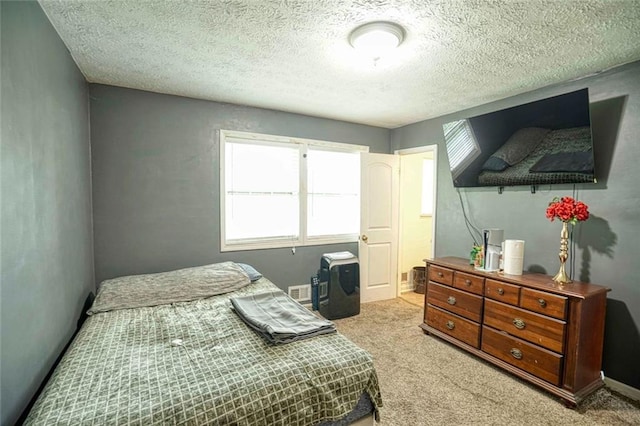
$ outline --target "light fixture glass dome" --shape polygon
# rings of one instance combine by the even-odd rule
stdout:
[[[390,22],[381,22],[368,23],[358,27],[351,32],[349,39],[350,44],[357,50],[368,56],[378,58],[388,53],[400,45],[404,39],[404,31],[402,27],[397,24]]]

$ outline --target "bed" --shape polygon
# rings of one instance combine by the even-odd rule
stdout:
[[[519,135],[527,137],[527,143],[522,144],[522,139],[518,140],[512,136],[506,143],[523,149],[531,148],[531,151],[526,153],[523,158],[514,162],[508,161],[502,161],[505,157],[503,148],[494,153],[484,165],[478,177],[478,184],[489,186],[531,185],[569,183],[594,182],[591,134],[590,127],[577,127],[566,129],[548,130],[541,135],[539,143],[535,141],[530,131],[539,129],[522,129],[530,133]]]
[[[371,356],[339,333],[324,334],[286,344],[273,344],[249,327],[232,308],[231,298],[281,290],[265,277],[249,277],[245,268],[233,262],[215,264],[164,273],[125,277],[106,281],[101,285],[88,317],[33,406],[26,420],[27,425],[146,424],[285,425],[345,424],[367,414],[377,417],[382,403],[376,374]]]

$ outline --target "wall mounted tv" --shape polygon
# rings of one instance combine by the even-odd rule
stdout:
[[[455,187],[495,186],[501,188],[505,186],[526,185],[533,186],[551,184],[595,183],[593,149],[589,105],[588,88],[577,91],[537,101],[482,115],[445,123],[443,127],[449,163]]]

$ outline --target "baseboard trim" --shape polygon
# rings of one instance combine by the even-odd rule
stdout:
[[[612,390],[625,396],[636,401],[640,401],[640,390],[630,386],[623,383],[607,377],[605,377],[604,380],[606,386]]]

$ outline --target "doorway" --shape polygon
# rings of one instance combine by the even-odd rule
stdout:
[[[424,259],[432,257],[434,252],[435,242],[434,237],[435,231],[437,151],[437,145],[420,147],[395,151],[400,157],[400,196],[398,250],[398,292],[397,296],[405,298],[410,302],[422,306],[423,302],[423,295],[414,291],[417,287],[422,292],[426,282],[424,278]]]

